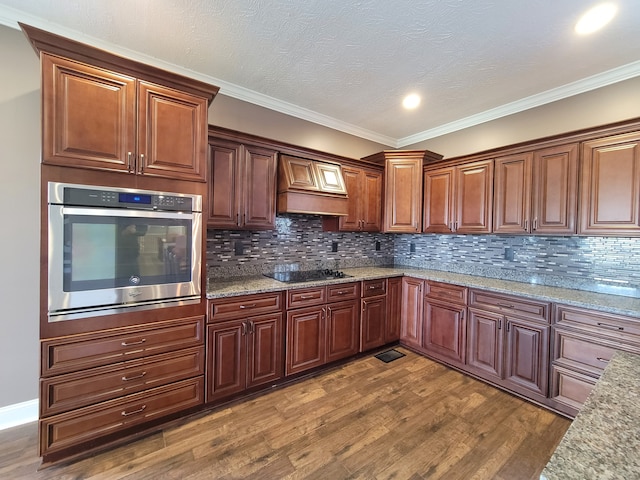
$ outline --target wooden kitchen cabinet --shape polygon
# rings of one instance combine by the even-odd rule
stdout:
[[[466,341],[466,308],[467,288],[436,282],[426,281],[425,286],[426,293],[424,299],[422,334],[421,345],[426,354],[446,362],[459,365],[465,365]]]
[[[377,279],[373,280],[367,280],[362,282],[361,316],[361,328],[360,351],[363,352],[384,345],[387,341],[387,279]]]
[[[209,155],[211,170],[209,185],[209,212],[207,223],[209,228],[238,230],[242,229],[255,230],[266,230],[273,229],[275,225],[276,193],[277,151],[261,147],[210,137],[209,142]]]
[[[206,342],[207,350],[206,372],[207,376],[206,399],[208,403],[233,396],[251,388],[275,382],[283,376],[283,332],[282,293],[276,292],[210,300]]]
[[[578,143],[553,147],[495,158],[494,233],[537,234],[571,234],[576,232],[577,178]]]
[[[578,234],[589,235],[640,235],[640,132],[633,132],[585,142],[583,143],[580,167],[580,189]]]
[[[415,349],[422,350],[423,298],[424,280],[410,277],[402,277],[402,284],[401,328],[400,340],[402,344],[406,345]]]
[[[118,71],[42,52],[41,56],[42,78],[43,142],[42,160],[44,164],[84,168],[174,179],[206,182],[207,107],[218,89],[212,86],[210,95],[199,95],[136,77],[127,69]],[[163,81],[159,76],[153,80]]]
[[[343,164],[342,171],[348,196],[347,209],[347,215],[338,217],[323,217],[323,226],[324,230],[380,232],[382,226],[382,194],[383,176],[382,171],[360,168]]]
[[[401,332],[402,298],[402,283],[403,277],[392,277],[387,280],[387,296],[386,307],[387,305],[385,328],[385,343],[391,343],[399,341]]]
[[[359,348],[360,332],[359,283],[353,282],[323,287],[315,287],[296,289],[287,291],[287,321],[285,374],[290,375],[300,373],[356,354]]]
[[[492,228],[493,204],[493,160],[483,160],[454,166],[424,170],[423,233],[490,233]]]
[[[549,348],[549,317],[550,305],[545,302],[472,289],[470,293],[467,350],[467,370],[505,388],[539,401],[546,402],[548,389]]]

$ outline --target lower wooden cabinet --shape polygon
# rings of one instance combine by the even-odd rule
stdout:
[[[400,340],[401,328],[402,302],[402,283],[403,277],[392,277],[387,280],[387,290],[386,305],[387,309],[386,313],[385,332],[385,343],[392,343]]]
[[[360,351],[362,352],[384,345],[386,343],[386,322],[387,316],[386,299],[385,295],[380,297],[363,298],[361,310],[361,334]]]
[[[207,325],[207,384],[206,401],[211,402],[236,394],[252,387],[276,381],[282,377],[282,313],[273,313],[246,319]]]
[[[285,375],[297,374],[358,353],[360,341],[360,317],[359,298],[360,292],[359,283],[350,283],[324,287],[313,287],[287,291],[287,306],[294,307],[287,310],[286,352]],[[342,298],[340,302],[322,303],[328,298]]]
[[[402,282],[402,291],[401,314],[402,319],[400,339],[403,344],[422,351],[422,323],[423,298],[424,280],[410,277],[403,277]]]

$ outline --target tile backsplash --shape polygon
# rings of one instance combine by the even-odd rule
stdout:
[[[254,275],[269,272],[283,264],[303,270],[319,268],[341,268],[397,264],[558,286],[597,290],[601,285],[623,294],[625,289],[640,290],[640,238],[610,237],[483,235],[383,234],[322,231],[322,220],[320,216],[290,214],[277,216],[275,230],[262,232],[223,231],[211,230],[207,232],[207,266],[211,277]]]

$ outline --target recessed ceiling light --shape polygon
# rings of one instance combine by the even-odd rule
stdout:
[[[408,95],[404,98],[402,103],[404,108],[409,109],[414,109],[418,107],[420,103],[421,99],[419,98],[421,97],[416,94],[412,94]]]
[[[575,27],[575,32],[581,35],[584,35],[592,33],[602,28],[611,21],[617,12],[617,6],[612,3],[604,3],[594,7],[589,10],[580,18]]]

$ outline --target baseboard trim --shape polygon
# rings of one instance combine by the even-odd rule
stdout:
[[[0,408],[0,430],[2,430],[28,423],[38,421],[39,403],[38,399],[31,400],[15,404]]]

